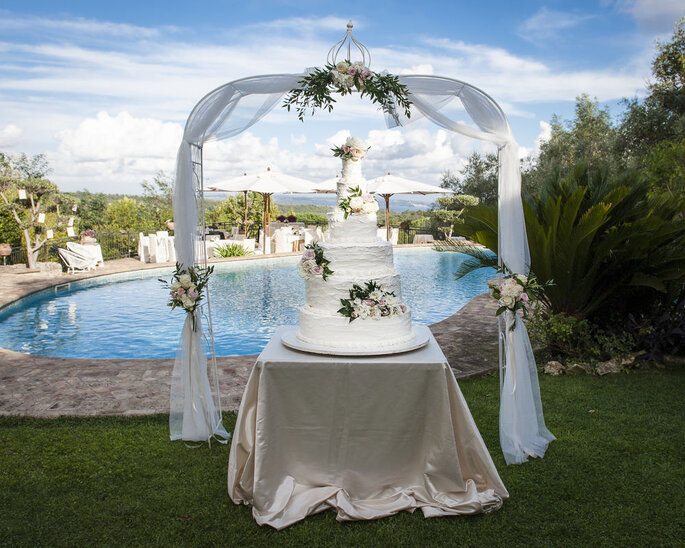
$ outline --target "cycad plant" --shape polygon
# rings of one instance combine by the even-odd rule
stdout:
[[[531,269],[541,283],[553,281],[553,285],[546,287],[543,298],[551,312],[590,317],[622,298],[630,298],[632,288],[647,287],[673,298],[681,291],[685,280],[685,202],[684,198],[651,193],[645,179],[635,171],[626,171],[610,177],[606,169],[579,164],[565,177],[555,174],[547,181],[539,195],[523,203],[531,258]],[[467,211],[459,230],[469,238],[497,254],[497,206],[481,206]],[[452,249],[471,255],[456,275],[461,276],[481,266],[492,266],[495,257],[472,247],[457,244]]]

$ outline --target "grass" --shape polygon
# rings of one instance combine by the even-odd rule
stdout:
[[[459,383],[511,497],[499,512],[487,515],[424,519],[419,512],[368,522],[337,523],[331,511],[311,517],[283,531],[255,525],[248,507],[234,505],[226,494],[227,446],[215,444],[194,449],[168,441],[167,417],[33,419],[0,416],[0,545],[23,546],[432,546],[681,546],[685,535],[683,512],[685,487],[683,430],[685,370],[639,372],[603,377],[540,377],[547,424],[559,439],[551,444],[546,457],[518,466],[505,466],[499,450],[497,428],[498,380],[493,376]],[[232,430],[236,415],[227,412],[225,425]]]

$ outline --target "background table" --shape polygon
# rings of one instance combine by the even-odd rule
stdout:
[[[414,352],[376,357],[329,357],[290,350],[282,345],[280,327],[257,360],[247,384],[234,433],[228,467],[228,490],[233,502],[251,504],[256,522],[280,529],[329,507],[337,510],[337,520],[373,519],[420,507],[426,517],[476,513],[498,509],[508,495],[471,416],[447,361],[432,335],[427,346]]]

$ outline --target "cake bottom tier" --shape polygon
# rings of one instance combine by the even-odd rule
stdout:
[[[300,325],[297,334],[297,339],[310,344],[340,348],[358,349],[394,346],[411,341],[415,336],[411,326],[411,313],[408,308],[404,314],[384,317],[377,319],[368,318],[364,319],[358,318],[351,322],[347,317],[336,315],[325,315],[314,313],[306,307],[300,310]]]

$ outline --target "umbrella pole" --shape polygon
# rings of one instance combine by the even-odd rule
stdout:
[[[390,241],[391,239],[391,232],[389,222],[389,200],[391,195],[389,194],[384,194],[383,196],[385,200],[386,206],[386,241]]]
[[[262,226],[262,235],[263,239],[262,248],[262,254],[265,255],[266,253],[267,238],[266,237],[266,195],[262,193],[263,199],[263,203]]]
[[[271,194],[266,194],[267,206],[267,218],[266,220],[268,229],[269,247],[271,244],[271,234],[270,227],[271,205]],[[270,251],[271,253],[271,248]]]
[[[248,190],[244,191],[244,229],[245,237],[247,237],[247,227],[248,211],[247,198]]]

